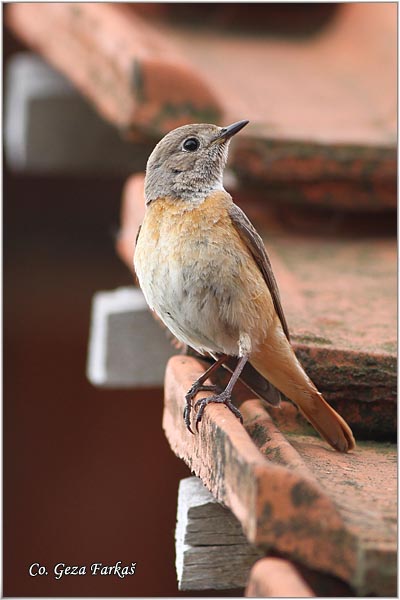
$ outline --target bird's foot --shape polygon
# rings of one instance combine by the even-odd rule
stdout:
[[[230,393],[225,390],[221,394],[212,396],[198,400],[194,405],[194,409],[198,411],[195,423],[196,429],[198,432],[198,426],[202,419],[204,411],[207,405],[211,403],[221,403],[225,404],[232,413],[243,423],[243,419],[241,414],[239,410],[231,401],[231,397]]]
[[[191,427],[191,423],[190,418],[192,406],[192,401],[198,392],[203,391],[211,391],[215,392],[218,386],[214,385],[204,385],[196,381],[189,390],[185,396],[186,403],[183,415],[185,423],[187,428],[192,434],[194,433]]]

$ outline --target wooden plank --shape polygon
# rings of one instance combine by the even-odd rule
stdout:
[[[180,481],[178,500],[177,523],[175,538],[176,542],[176,562],[179,590],[230,589],[245,587],[250,569],[254,562],[263,555],[262,551],[250,545],[244,535],[240,524],[229,509],[222,506],[205,487],[197,477],[190,477]]]
[[[194,546],[223,546],[248,543],[239,522],[228,509],[218,502],[198,477],[191,476],[180,481],[178,499],[176,540],[181,540],[182,544]]]

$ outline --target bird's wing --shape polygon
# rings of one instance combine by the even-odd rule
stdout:
[[[290,336],[286,320],[281,303],[279,291],[268,255],[263,242],[260,236],[243,211],[236,205],[232,203],[228,210],[230,217],[235,228],[253,256],[262,274],[270,292],[274,306],[282,325],[282,327],[287,338],[290,342]]]

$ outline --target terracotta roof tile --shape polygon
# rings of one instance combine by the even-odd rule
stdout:
[[[359,443],[355,451],[346,455],[336,453],[316,437],[292,434],[286,439],[275,425],[260,401],[250,399],[247,392],[240,388],[236,394],[244,419],[244,427],[228,409],[221,405],[208,405],[198,434],[192,435],[187,430],[182,417],[185,394],[193,382],[203,371],[202,365],[191,357],[173,357],[168,364],[165,383],[165,405],[163,426],[172,449],[200,477],[217,499],[228,505],[241,523],[249,541],[277,551],[313,569],[330,573],[344,579],[360,594],[392,595],[396,588],[396,446],[370,442]]]

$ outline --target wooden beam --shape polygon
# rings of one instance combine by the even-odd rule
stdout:
[[[263,556],[263,551],[249,544],[238,521],[229,509],[221,505],[205,487],[197,476],[181,480],[179,488],[176,535],[176,562],[179,590],[213,590],[244,588],[247,582],[250,569],[256,560]]]

